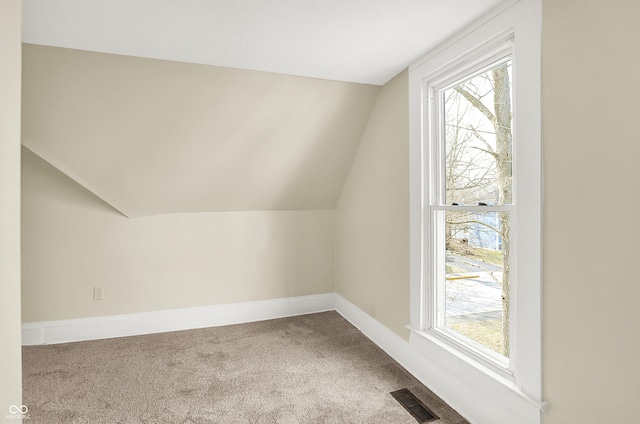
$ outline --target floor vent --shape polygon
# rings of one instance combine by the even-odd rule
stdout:
[[[432,412],[418,399],[407,389],[402,389],[390,393],[419,423],[424,423],[440,419]]]

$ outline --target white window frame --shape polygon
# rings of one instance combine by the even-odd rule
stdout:
[[[469,390],[478,394],[477,402],[462,399],[457,402],[455,387],[432,387],[469,417],[491,410],[492,423],[540,423],[541,412],[548,408],[542,397],[541,344],[541,290],[542,186],[540,88],[541,0],[521,0],[511,2],[483,18],[412,65],[409,70],[410,132],[410,210],[411,238],[410,243],[411,303],[410,344],[439,367],[439,371],[467,385]],[[443,80],[489,58],[501,49],[507,49],[511,55],[513,80],[512,88],[514,177],[513,184],[514,204],[509,207],[512,215],[511,232],[513,239],[511,301],[511,347],[509,360],[490,354],[446,335],[435,326],[434,300],[432,234],[430,203],[435,188],[431,170],[441,158],[433,156],[438,129],[430,105],[431,90],[436,89]]]
[[[423,135],[423,142],[425,158],[423,193],[425,230],[424,238],[426,243],[424,256],[428,260],[423,283],[426,287],[423,312],[424,326],[423,330],[460,350],[497,372],[506,376],[513,375],[513,362],[488,348],[473,342],[467,342],[453,331],[444,328],[444,288],[441,283],[444,276],[443,266],[445,253],[435,247],[443,244],[436,227],[445,223],[437,223],[437,211],[451,210],[477,212],[506,212],[510,214],[512,222],[516,223],[517,177],[517,142],[513,147],[513,204],[494,206],[449,206],[444,204],[444,184],[441,179],[444,172],[444,140],[442,92],[463,80],[477,74],[507,57],[513,60],[513,33],[508,33],[501,38],[494,40],[466,55],[463,60],[445,67],[441,73],[424,80],[422,90],[429,95],[423,98],[424,117],[427,122],[426,131]],[[511,263],[512,275],[516,275],[517,232],[513,231],[511,239]],[[512,87],[517,84],[512,77]],[[514,325],[514,318],[509,321]],[[516,120],[514,112],[514,127]],[[510,331],[515,338],[514,331]]]

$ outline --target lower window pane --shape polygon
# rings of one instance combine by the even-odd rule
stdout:
[[[444,236],[446,248],[445,260],[444,297],[444,321],[445,327],[471,339],[506,357],[509,357],[509,256],[510,248],[508,212],[467,212],[447,211],[445,215],[445,232]]]

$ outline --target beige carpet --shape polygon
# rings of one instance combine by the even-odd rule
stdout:
[[[388,392],[407,387],[438,416],[437,424],[458,424],[466,422],[335,311],[281,319],[229,326],[113,339],[23,348],[23,373],[24,403],[29,407],[30,423],[244,423],[253,424],[292,423],[372,423],[413,424],[417,422]]]

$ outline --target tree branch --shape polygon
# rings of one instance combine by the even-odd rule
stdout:
[[[492,151],[487,150],[479,147],[472,146],[471,148],[474,149],[484,152],[492,156],[497,159],[498,159],[498,154]]]
[[[472,224],[472,223],[481,225],[494,231],[499,234],[500,234],[500,230],[492,226],[480,221],[476,220],[468,220],[464,221],[448,221],[445,223],[452,225]]]
[[[486,151],[496,158],[498,158],[498,156],[488,141],[483,137],[482,137],[473,125],[469,125],[469,127],[476,137],[478,139],[485,145],[487,149]]]
[[[465,89],[458,85],[454,89],[464,97],[475,107],[487,117],[491,122],[495,122],[495,117],[493,113],[481,102],[479,98],[476,97]]]

